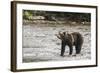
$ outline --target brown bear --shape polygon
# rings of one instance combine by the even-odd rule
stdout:
[[[73,46],[75,46],[76,54],[80,54],[83,42],[83,38],[81,34],[79,32],[75,32],[68,34],[70,33],[62,32],[58,32],[60,33],[56,34],[57,38],[59,38],[61,41],[61,56],[64,56],[65,48],[66,45],[69,46],[69,55],[72,55],[73,50]]]

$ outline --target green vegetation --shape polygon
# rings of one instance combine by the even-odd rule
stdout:
[[[68,12],[60,12],[46,11],[40,11],[34,10],[36,11],[32,10],[23,10],[23,19],[29,20],[33,20],[32,17],[40,16],[44,17],[45,20],[52,21],[56,21],[54,20],[61,21],[67,21],[80,22],[91,22],[91,14],[89,13],[82,13]],[[40,17],[40,19],[41,19],[41,18]]]

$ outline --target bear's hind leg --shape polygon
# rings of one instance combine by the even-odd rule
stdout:
[[[76,46],[76,54],[80,54],[81,50],[81,46],[77,45],[79,46]]]

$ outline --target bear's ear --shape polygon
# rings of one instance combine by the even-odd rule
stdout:
[[[66,32],[61,33],[63,34],[64,37],[66,34]]]

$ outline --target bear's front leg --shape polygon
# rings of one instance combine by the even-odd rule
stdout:
[[[64,56],[65,48],[66,45],[65,42],[62,41],[61,50],[61,56]]]
[[[73,46],[71,45],[69,45],[69,55],[72,55],[73,50]]]

